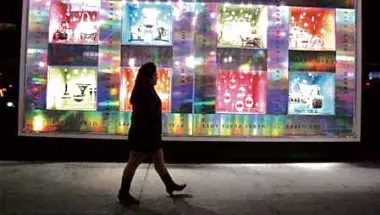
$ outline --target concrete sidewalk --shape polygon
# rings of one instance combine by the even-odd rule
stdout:
[[[380,214],[380,169],[376,166],[370,166],[363,164],[339,164],[335,163],[321,164],[260,164],[246,165],[242,164],[188,165],[169,165],[171,173],[177,182],[188,182],[188,187],[184,193],[173,199],[168,197],[164,191],[164,187],[152,166],[148,169],[148,164],[143,164],[138,170],[133,183],[132,194],[137,198],[143,189],[140,207],[126,209],[116,203],[115,198],[119,185],[124,164],[116,163],[36,163],[0,162],[0,214],[50,214],[54,215],[67,214],[102,214],[107,215],[111,214],[172,215],[211,215],[234,214],[238,215],[249,214],[265,215],[270,214],[307,215],[315,214],[358,215]],[[146,181],[143,179],[148,172]]]

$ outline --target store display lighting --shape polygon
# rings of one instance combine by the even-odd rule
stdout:
[[[44,118],[42,116],[38,115],[34,117],[33,122],[33,131],[38,132],[42,131],[44,126]]]
[[[137,61],[133,58],[130,58],[128,63],[130,67],[135,67],[135,61]]]
[[[243,64],[245,65],[241,65],[239,69],[241,71],[244,73],[249,73],[250,71],[250,66],[247,64]]]
[[[110,95],[115,96],[118,94],[118,89],[116,88],[112,88],[110,91]]]
[[[198,65],[200,64],[200,60],[199,59],[195,59],[195,57],[194,56],[190,56],[186,58],[185,62],[187,66],[188,67],[192,69],[193,69]]]

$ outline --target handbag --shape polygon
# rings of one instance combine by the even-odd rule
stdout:
[[[96,40],[97,34],[96,24],[95,23],[91,21],[90,16],[88,12],[83,12],[81,17],[81,21],[79,22],[77,27],[79,31],[80,35],[80,39],[89,39]],[[85,18],[86,15],[86,20]]]

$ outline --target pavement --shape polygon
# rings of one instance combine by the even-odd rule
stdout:
[[[164,187],[153,167],[143,163],[136,172],[131,192],[136,197],[141,196],[141,203],[140,207],[125,208],[117,204],[115,198],[119,185],[124,163],[38,163],[6,161],[0,163],[0,215],[9,214],[41,215],[52,214],[57,215],[64,214],[87,215],[99,214],[110,215],[132,214],[147,215],[221,215],[225,214],[238,215],[275,215],[279,214],[302,215],[332,214],[337,215],[380,215],[380,165],[364,163],[303,163],[281,164],[173,164],[168,166],[173,177],[178,183],[186,182],[189,186],[183,193],[171,199],[164,191]]]

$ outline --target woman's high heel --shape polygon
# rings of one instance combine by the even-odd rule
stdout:
[[[171,177],[169,173],[165,173],[167,174],[160,175],[161,180],[162,180],[166,187],[166,192],[171,196],[173,196],[173,192],[176,191],[181,191],[185,189],[187,185],[185,184],[179,185],[174,182]]]

